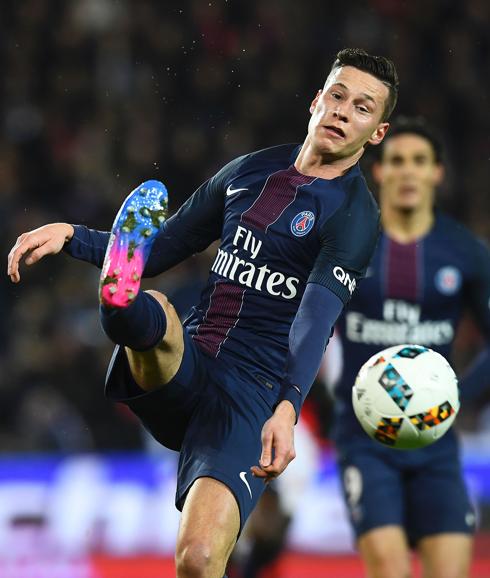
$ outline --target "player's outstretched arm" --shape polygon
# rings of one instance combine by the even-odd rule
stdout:
[[[12,282],[17,283],[20,281],[19,265],[24,257],[26,265],[31,265],[39,261],[45,256],[59,253],[67,241],[71,239],[74,233],[74,229],[72,225],[65,223],[52,223],[22,234],[18,238],[8,255],[8,263],[7,272]]]

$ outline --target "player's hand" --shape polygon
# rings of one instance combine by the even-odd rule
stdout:
[[[296,416],[293,405],[288,401],[282,401],[277,407],[272,417],[266,421],[262,429],[262,452],[258,466],[252,466],[251,471],[254,476],[263,478],[266,483],[278,476],[285,470],[287,466],[296,456],[294,446],[294,427]]]
[[[72,225],[65,223],[53,223],[41,227],[29,232],[20,235],[8,256],[8,265],[7,272],[12,282],[17,283],[20,281],[19,265],[24,256],[26,265],[32,265],[47,255],[60,253],[65,243],[71,239],[74,233],[74,229]]]

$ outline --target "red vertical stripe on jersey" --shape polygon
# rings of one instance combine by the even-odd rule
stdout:
[[[247,224],[261,230],[265,231],[269,225],[275,222],[286,208],[294,199],[296,195],[297,187],[310,183],[316,178],[300,174],[293,166],[285,170],[279,171],[271,175],[267,180],[260,194],[252,206],[243,213],[241,219],[242,223]]]
[[[416,243],[402,244],[396,242],[388,238],[387,257],[386,286],[387,290],[387,297],[394,299],[404,299],[410,301],[416,301],[418,298],[418,252]]]
[[[219,352],[220,347],[227,337],[230,330],[237,324],[242,306],[245,289],[234,285],[225,281],[218,281],[210,298],[210,302],[206,313],[203,320],[197,330],[194,340],[200,344],[201,348],[211,355],[216,356]]]

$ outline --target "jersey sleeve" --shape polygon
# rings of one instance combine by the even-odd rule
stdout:
[[[484,345],[482,350],[470,365],[460,378],[460,386],[461,396],[464,401],[476,401],[484,391],[489,389],[490,383],[490,257],[490,253],[486,246],[478,242],[472,252],[474,259],[474,273],[465,290],[467,295],[467,301],[477,324],[484,338]]]
[[[323,226],[320,232],[321,242],[321,248],[307,283],[315,283],[325,286],[338,296],[345,305],[350,299],[359,280],[365,275],[367,268],[375,249],[379,234],[379,211],[374,201],[360,204],[356,206],[355,195],[347,198],[343,204]]]
[[[156,237],[149,257],[145,267],[144,277],[152,277],[167,270],[190,256],[207,248],[210,244],[221,236],[224,214],[224,198],[225,184],[234,177],[237,169],[244,157],[239,157],[225,166],[215,175],[199,187],[195,192],[165,224],[160,234]],[[96,231],[77,225],[73,239],[63,247],[65,252],[78,259],[92,263],[100,268],[102,266],[110,234],[106,232]]]
[[[482,242],[478,241],[475,245],[473,253],[474,259],[474,273],[466,289],[468,297],[468,302],[476,322],[485,338],[490,342],[490,251]]]
[[[103,262],[110,237],[110,232],[93,230],[83,225],[73,225],[74,229],[74,234],[71,240],[66,243],[63,248],[64,252],[75,258],[92,264],[102,269]]]
[[[343,308],[343,302],[329,289],[317,284],[309,284],[305,291],[296,315],[291,327],[289,337],[289,347],[284,377],[281,388],[279,402],[285,400],[291,402],[295,410],[297,421],[301,409],[319,369],[328,342],[332,334],[334,325]]]

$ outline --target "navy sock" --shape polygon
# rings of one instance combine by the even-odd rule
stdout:
[[[166,332],[167,322],[164,310],[155,298],[147,293],[140,291],[132,304],[124,308],[111,308],[100,305],[99,311],[101,323],[105,333],[114,343],[126,346],[134,350],[141,351],[152,349],[162,340]]]

